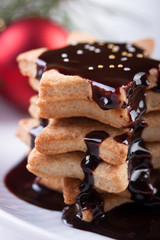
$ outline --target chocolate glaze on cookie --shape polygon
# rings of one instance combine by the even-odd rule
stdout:
[[[146,148],[144,140],[143,140],[141,135],[143,130],[147,125],[145,121],[139,121],[134,127],[131,131],[132,131],[131,143],[129,146],[128,154],[127,159],[128,163],[129,175],[129,183],[128,190],[130,191],[132,195],[132,199],[136,202],[144,203],[152,201],[154,196],[154,187],[150,175],[153,168],[151,162],[151,155],[150,151]]]
[[[131,138],[130,140],[131,136],[130,131],[127,131],[127,132],[120,135],[115,136],[114,139],[116,141],[119,143],[122,143],[128,145],[130,144]]]
[[[129,112],[131,116],[131,121],[136,121],[146,111],[144,91],[148,84],[149,71],[154,68],[159,69],[159,62],[155,60],[147,58],[146,52],[132,44],[116,43],[115,44],[102,42],[96,42],[91,44],[87,43],[82,43],[70,45],[64,48],[46,51],[36,60],[37,68],[37,79],[41,79],[43,72],[50,69],[56,69],[61,73],[67,75],[78,75],[84,78],[91,83],[93,99],[103,110],[115,109],[120,107],[125,108],[129,106]],[[126,92],[128,102],[122,103],[120,99],[120,88],[123,88]],[[141,98],[136,98],[141,94]],[[132,109],[134,113],[133,115]]]
[[[152,87],[152,91],[159,92],[160,94],[160,74],[159,75],[157,83],[157,86],[153,88]],[[160,73],[160,71],[158,72]]]
[[[48,125],[48,119],[40,118],[40,124],[37,126],[31,129],[29,133],[30,133],[31,139],[31,149],[33,149],[35,145],[35,139],[37,136],[43,129],[45,127]]]
[[[151,161],[151,155],[150,151],[146,148],[144,140],[142,138],[142,132],[144,128],[148,126],[148,125],[145,121],[141,120],[138,123],[127,132],[119,136],[115,136],[114,139],[115,140],[121,143],[128,144],[129,149],[128,150],[127,163],[128,161],[129,183],[128,190],[129,190],[132,196],[132,200],[136,202],[143,203],[151,203],[154,198],[154,183],[151,178],[151,173],[153,169]]]
[[[101,161],[102,161],[100,157],[99,156],[99,147],[102,142],[103,141],[110,136],[109,135],[109,134],[103,131],[92,131],[86,135],[84,140],[87,146],[87,153],[86,157],[82,160],[81,165],[82,168],[85,176],[83,181],[81,185],[80,186],[81,193],[77,196],[77,201],[79,208],[79,217],[81,217],[81,211],[86,209],[90,209],[94,217],[96,217],[103,214],[103,200],[100,195],[93,187],[94,185],[93,172]]]

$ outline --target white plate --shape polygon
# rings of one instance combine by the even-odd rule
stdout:
[[[108,240],[109,238],[96,234],[88,232],[75,229],[72,228],[63,224],[61,218],[61,212],[55,212],[47,210],[37,207],[22,200],[18,198],[10,192],[8,190],[5,186],[3,180],[6,173],[22,159],[29,149],[14,136],[18,123],[18,119],[26,117],[23,113],[16,111],[4,101],[0,97],[0,110],[4,113],[0,120],[0,149],[1,156],[0,161],[0,235],[1,233],[0,239],[9,240],[27,240],[25,239],[44,240],[69,240],[73,239],[80,240],[84,239],[101,240],[103,239]]]

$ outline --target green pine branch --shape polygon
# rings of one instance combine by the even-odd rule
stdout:
[[[6,23],[7,23],[15,19],[23,17],[32,16],[51,17],[50,14],[52,9],[58,9],[58,6],[60,1],[56,0],[0,0],[0,18],[4,19]]]

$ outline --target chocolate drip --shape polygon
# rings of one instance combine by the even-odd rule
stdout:
[[[134,94],[130,96],[129,107],[128,106],[129,110],[129,114],[131,122],[129,125],[129,127],[130,127],[134,126],[135,122],[137,122],[140,118],[146,111],[146,105],[145,94],[144,89],[140,88],[136,88],[138,89],[135,89]]]
[[[129,173],[129,184],[128,189],[131,193],[132,194],[132,198],[135,202],[147,204],[151,204],[154,202],[154,198],[156,190],[155,189],[154,182],[152,179],[151,174],[153,177],[153,169],[151,161],[151,155],[150,151],[146,148],[144,140],[142,138],[142,132],[144,128],[148,126],[146,122],[142,120],[141,119],[134,127],[130,129],[130,131],[123,134],[119,136],[115,136],[114,139],[115,140],[120,143],[128,144],[129,146],[128,155],[127,157]]]
[[[157,83],[157,86],[153,88],[152,87],[152,91],[160,93],[160,74],[159,75]],[[158,72],[160,73],[160,71]]]
[[[49,120],[48,119],[40,118],[40,125],[44,127],[46,127],[48,124]]]
[[[31,148],[33,149],[35,145],[35,139],[39,133],[43,130],[44,127],[42,125],[38,125],[38,126],[31,129],[29,133],[30,133],[31,137]]]
[[[37,126],[31,129],[29,132],[31,136],[31,148],[33,149],[35,145],[35,139],[37,136],[43,129],[45,127],[48,125],[48,119],[46,119],[40,118],[40,124]]]
[[[147,58],[145,52],[141,49],[133,45],[114,43],[116,44],[95,42],[94,44],[82,43],[77,44],[66,46],[68,47],[44,52],[36,61],[37,67],[37,79],[41,79],[43,72],[50,69],[57,69],[60,73],[68,75],[79,75],[89,81],[92,87],[92,98],[103,110],[107,110],[121,107],[125,108],[129,105],[126,103],[121,104],[120,95],[120,88],[122,88],[126,91],[128,102],[132,101],[130,112],[132,121],[137,120],[145,110],[145,105],[142,109],[139,108],[140,100],[135,103],[136,97],[135,95],[139,89],[144,95],[144,90],[148,84],[149,71],[153,68],[158,68],[158,61]],[[132,110],[136,111],[136,116],[131,114]],[[144,101],[144,96],[142,96],[142,100]]]
[[[36,180],[36,176],[31,173],[26,169],[27,161],[27,157],[26,157],[6,175],[4,181],[7,188],[14,194],[25,201],[40,207],[51,210],[61,211],[64,207],[64,203],[62,194],[55,191],[49,189],[43,186],[38,184]]]
[[[113,137],[115,138],[113,139],[119,143],[122,143],[128,145],[130,144],[131,138],[130,140],[131,136],[130,132],[126,132],[126,133]]]
[[[156,207],[158,206],[160,210],[160,169],[152,169],[152,170],[150,175],[151,179],[154,189],[154,197],[151,203],[149,204],[152,206],[156,206]]]
[[[109,135],[109,134],[103,131],[94,131],[87,134],[84,139],[87,146],[87,153],[86,157],[82,160],[81,166],[83,170],[85,176],[83,181],[80,187],[81,192],[77,197],[77,202],[79,206],[79,210],[78,214],[80,218],[81,216],[81,211],[86,209],[90,209],[94,217],[96,217],[103,214],[103,200],[98,192],[93,188],[94,182],[93,176],[93,172],[101,161],[102,161],[100,157],[99,156],[99,147],[102,142],[103,141],[110,136]]]
[[[151,155],[150,151],[146,148],[145,143],[141,136],[142,132],[142,131],[147,125],[144,121],[140,121],[139,123],[135,125],[132,136],[132,140],[131,144],[129,148],[127,160],[129,165],[128,164],[129,172],[129,177],[130,179],[128,188],[132,195],[132,199],[137,202],[143,203],[147,202],[151,202],[153,198],[154,190],[153,192],[153,187],[150,175],[152,168],[151,159]]]

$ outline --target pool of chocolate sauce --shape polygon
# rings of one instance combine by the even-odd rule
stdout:
[[[62,194],[58,192],[49,189],[43,186],[38,184],[36,181],[36,176],[29,172],[26,168],[27,161],[27,157],[25,157],[21,162],[10,171],[8,173],[5,177],[4,182],[6,186],[13,194],[22,199],[25,201],[40,207],[51,210],[62,211],[65,205],[64,202]]]
[[[75,228],[92,232],[100,234],[108,237],[115,238],[121,240],[160,240],[160,209],[159,202],[154,208],[154,205],[149,207],[138,204],[128,203],[114,209],[110,211],[102,217],[97,218],[91,223],[87,223],[82,221],[76,214],[74,206],[68,207],[64,209],[62,218],[64,223],[70,226]],[[6,175],[5,179],[5,183],[8,189],[18,197],[28,202],[41,207],[52,210],[56,210],[61,211],[64,206],[63,199],[62,195],[58,193],[40,186],[32,187],[35,182],[35,176],[27,171],[25,167],[26,165],[26,157],[24,160],[14,168]],[[157,189],[158,189],[160,181],[160,173],[158,170],[154,170],[159,178],[157,182]],[[155,172],[153,175],[155,176]]]
[[[76,215],[76,211],[74,206],[66,207],[64,211],[62,216],[63,222],[71,227],[92,232],[116,239],[123,240],[160,240],[160,208],[149,208],[143,205],[132,203],[128,203],[115,208],[107,213],[101,217],[94,219],[92,223],[87,223],[83,221]]]
[[[123,240],[159,240],[160,238],[160,177],[160,169],[155,169],[151,171],[151,178],[154,188],[154,197],[150,203],[146,203],[144,204],[132,202],[124,204],[111,210],[105,214],[104,214],[93,219],[92,223],[87,223],[81,220],[79,213],[74,205],[65,207],[63,211],[62,219],[64,223],[71,227],[83,230],[92,232],[116,239]]]

